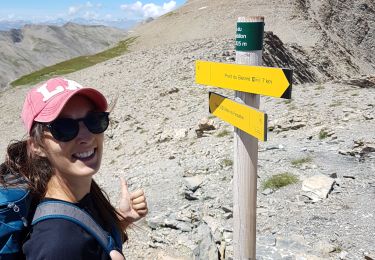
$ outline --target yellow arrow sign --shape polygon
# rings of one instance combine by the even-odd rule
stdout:
[[[267,140],[267,114],[243,104],[238,103],[215,93],[209,91],[209,109],[212,114],[231,124],[236,127],[253,136],[260,140],[265,141]]]
[[[246,92],[251,93],[284,98],[291,99],[292,74],[292,70],[287,69],[253,66],[202,61],[196,60],[196,83],[206,85]]]

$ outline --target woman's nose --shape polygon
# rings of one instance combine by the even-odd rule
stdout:
[[[77,137],[77,141],[85,143],[90,141],[94,138],[94,134],[90,132],[86,126],[83,122],[79,122],[79,131]]]

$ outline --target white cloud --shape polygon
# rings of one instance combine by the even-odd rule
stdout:
[[[163,4],[163,8],[164,10],[168,10],[168,12],[172,10],[176,7],[176,2],[174,1],[169,1],[171,2],[165,3]]]
[[[134,12],[141,14],[142,12],[142,8],[143,4],[139,1],[136,2],[132,4],[128,5],[125,4],[120,6],[121,9],[125,11],[129,11]]]
[[[4,15],[5,16],[0,16],[0,22],[5,21],[10,21],[15,20],[18,18],[14,15],[16,14],[7,14],[6,16]]]
[[[94,4],[89,1],[88,0],[85,4],[73,6],[70,6],[68,10],[68,15],[72,16],[77,15],[82,15],[86,17],[93,17],[93,16],[97,17],[98,15],[92,11],[95,10],[100,9],[102,6],[102,4],[98,3],[99,4]]]
[[[84,18],[89,20],[94,19],[98,19],[99,17],[99,16],[96,12],[90,11],[86,11],[83,16]]]
[[[76,6],[70,6],[68,10],[68,14],[71,15],[73,15],[79,12],[82,7]]]
[[[166,2],[162,5],[158,5],[153,3],[149,3],[143,4],[142,2],[138,1],[132,4],[128,5],[124,4],[125,5],[121,5],[121,9],[130,17],[127,18],[147,18],[151,17],[154,18],[162,15],[173,10],[176,6],[176,2],[172,0],[168,2]]]

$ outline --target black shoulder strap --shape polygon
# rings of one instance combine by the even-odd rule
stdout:
[[[115,248],[115,244],[113,238],[106,231],[102,229],[88,213],[76,206],[66,202],[60,201],[47,201],[39,204],[36,210],[32,221],[32,225],[47,219],[64,219],[75,223],[80,226],[84,229],[95,238],[99,243],[108,253]]]

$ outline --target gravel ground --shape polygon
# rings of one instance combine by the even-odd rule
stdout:
[[[149,202],[150,212],[147,218],[130,229],[130,242],[124,246],[128,259],[191,259],[201,244],[200,228],[203,224],[209,226],[207,237],[210,233],[217,246],[225,248],[227,260],[233,255],[232,236],[232,195],[233,127],[213,117],[215,130],[205,132],[203,138],[197,138],[195,130],[200,120],[208,116],[207,87],[194,85],[194,59],[223,60],[223,53],[230,49],[230,40],[217,38],[173,44],[147,51],[135,51],[104,63],[72,74],[68,77],[90,86],[97,86],[110,98],[118,96],[118,102],[112,115],[112,126],[106,133],[106,148],[101,171],[95,178],[103,185],[113,201],[117,201],[119,190],[119,176],[124,176],[128,179],[131,189],[144,188]],[[373,145],[375,141],[372,129],[375,129],[375,119],[369,119],[374,113],[375,88],[363,88],[336,82],[294,85],[292,101],[262,97],[260,108],[268,113],[270,126],[269,141],[259,144],[259,184],[257,217],[258,255],[259,259],[276,259],[284,257],[295,260],[299,256],[309,259],[361,259],[365,255],[373,254],[373,239],[375,206],[372,202],[375,194],[374,153],[345,155],[345,151],[354,151],[355,142]],[[23,131],[18,117],[27,87],[21,87],[1,93],[2,121],[0,146],[2,153],[9,141],[23,136]],[[336,185],[326,199],[313,203],[302,194],[301,187],[302,181],[317,174],[335,176]],[[262,194],[261,183],[269,177],[282,172],[290,172],[299,177],[299,182],[266,195]],[[194,194],[195,200],[186,199],[186,177],[200,177],[203,182]],[[330,137],[319,139],[321,129],[329,129]],[[309,157],[310,162],[294,165],[292,161]],[[231,97],[231,91],[211,89]],[[217,136],[224,130],[229,133],[221,137]],[[173,221],[189,225],[174,225]],[[299,129],[291,129],[299,122]],[[204,259],[202,252],[197,258]],[[168,226],[165,221],[172,223]]]

